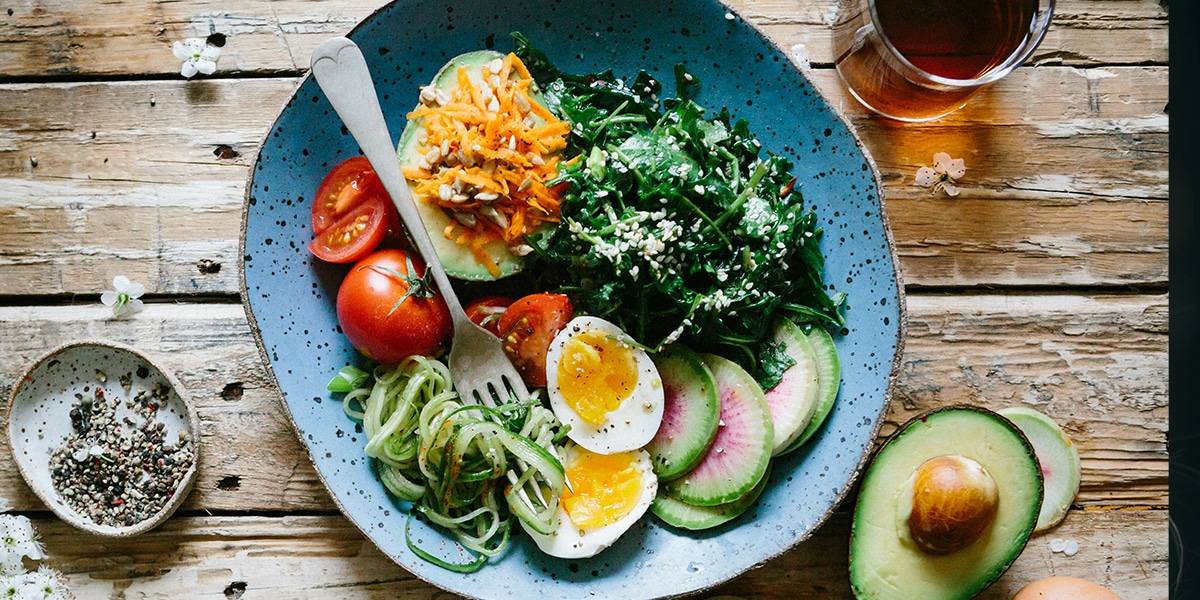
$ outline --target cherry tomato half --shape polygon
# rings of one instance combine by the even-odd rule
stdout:
[[[358,204],[338,220],[318,234],[309,244],[309,250],[320,259],[334,263],[348,263],[362,259],[375,250],[387,235],[392,219],[389,211],[395,210],[392,206],[377,198],[370,198]]]
[[[501,316],[498,323],[504,350],[526,383],[533,388],[546,386],[546,356],[550,343],[574,316],[573,307],[566,295],[551,293],[540,293],[523,297],[512,303]]]
[[[433,291],[433,297],[426,297],[422,282],[418,282],[412,274],[425,275],[425,264],[417,257],[399,249],[385,249],[373,253],[353,266],[339,288],[336,305],[339,324],[352,345],[364,355],[381,363],[393,365],[412,355],[435,356],[441,352],[452,330],[452,323],[446,302],[430,280],[427,288]]]
[[[344,161],[333,168],[326,176],[320,185],[314,197],[312,209],[312,227],[315,234],[319,234],[339,220],[356,206],[373,197],[390,204],[389,198],[368,160],[363,156],[355,156]]]
[[[499,321],[508,306],[514,302],[510,298],[498,296],[490,296],[477,299],[468,304],[464,309],[468,317],[474,322],[499,337]]]

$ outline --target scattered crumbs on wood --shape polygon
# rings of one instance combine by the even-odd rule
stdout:
[[[228,160],[236,158],[241,154],[235,150],[230,145],[222,144],[215,147],[213,154],[221,159]]]
[[[31,166],[36,168],[39,164],[38,158],[35,156],[30,156],[30,158],[29,158]]]
[[[220,272],[222,265],[219,261],[215,261],[210,259],[202,259],[197,264],[197,268],[201,274],[215,274]]]
[[[156,106],[156,101],[155,97],[151,94],[149,101],[150,106],[152,107]]]

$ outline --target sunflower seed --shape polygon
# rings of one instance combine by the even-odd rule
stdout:
[[[526,95],[519,93],[513,96],[514,103],[520,112],[523,114],[529,113],[532,108],[530,101]]]

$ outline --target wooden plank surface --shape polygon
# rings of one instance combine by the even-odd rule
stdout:
[[[65,572],[79,600],[139,599],[143,600],[210,599],[272,600],[283,598],[300,600],[385,599],[430,600],[456,597],[419,580],[392,562],[340,516],[241,517],[237,516],[193,516],[174,518],[159,529],[131,540],[111,541],[84,536],[58,520],[39,519],[34,522],[51,557],[47,563]],[[1109,586],[1125,600],[1164,600],[1167,596],[1167,510],[1086,511],[1074,510],[1059,528],[1031,539],[1024,552],[1004,576],[978,597],[983,600],[1006,600],[1030,581],[1055,574],[1082,577]],[[776,559],[698,597],[709,598],[726,594],[754,600],[851,600],[847,571],[850,512],[840,510],[814,537]],[[1049,551],[1050,539],[1076,540],[1081,550],[1071,557]]]
[[[385,2],[381,0],[111,1],[41,0],[15,3],[0,11],[0,294],[0,418],[7,419],[7,397],[20,370],[47,349],[66,341],[101,337],[138,346],[175,371],[200,408],[203,449],[199,480],[180,513],[159,530],[129,541],[97,541],[50,517],[8,461],[0,461],[0,496],[35,519],[54,566],[66,572],[80,600],[130,598],[450,598],[389,561],[337,512],[288,421],[239,306],[238,240],[245,183],[260,141],[304,74],[312,48],[329,36],[343,34]],[[847,95],[832,67],[830,29],[838,0],[731,0],[730,6],[803,64],[816,87],[847,115],[879,167],[908,297],[908,335],[901,373],[881,437],[924,409],[961,402],[993,408],[1033,406],[1057,419],[1081,450],[1083,487],[1063,526],[1033,540],[1009,573],[980,598],[1006,600],[1029,580],[1053,574],[1075,575],[1108,585],[1126,600],[1167,598],[1168,467],[1167,300],[1168,4],[1157,0],[1059,0],[1052,28],[1029,63],[975,99],[966,109],[930,124],[902,125],[870,116]],[[850,598],[845,569],[851,498],[810,542],[700,597],[729,594],[745,598]],[[212,33],[227,35],[217,74],[185,82],[170,43]],[[145,283],[153,296],[146,310],[127,321],[110,320],[96,298],[119,273]],[[965,159],[968,169],[955,199],[914,186],[913,175],[940,150]],[[1049,551],[1050,538],[1078,540],[1081,552],[1073,557]],[[7,437],[0,432],[0,455],[9,454]]]
[[[898,126],[850,109],[855,126],[878,163],[907,286],[1165,286],[1167,279],[1167,70],[1163,68],[1107,68],[1041,67],[1019,70],[958,115],[924,126]],[[9,275],[0,279],[0,294],[98,294],[117,273],[142,281],[156,294],[233,294],[238,290],[237,247],[245,182],[259,142],[299,80],[273,79],[0,85],[0,142],[0,266]],[[965,159],[968,169],[957,198],[935,195],[913,184],[914,172],[940,150]],[[832,71],[815,70],[811,78],[835,105],[853,103]]]
[[[311,52],[324,38],[343,34],[385,2],[378,0],[352,0],[337,2],[314,2],[303,0],[228,2],[209,0],[178,2],[154,0],[133,5],[127,2],[77,2],[70,0],[49,0],[9,7],[8,17],[0,17],[0,81],[19,79],[170,76],[178,73],[179,63],[171,53],[171,42],[189,37],[204,37],[219,31],[228,37],[219,64],[221,77],[292,73],[305,69]],[[1167,9],[1155,0],[1065,0],[1058,2],[1052,28],[1032,59],[1035,64],[1099,65],[1167,63]],[[815,64],[832,64],[830,26],[836,12],[837,0],[796,1],[792,0],[735,0],[728,3],[784,48],[803,43]]]
[[[1165,296],[955,295],[909,297],[908,343],[890,414],[881,434],[890,434],[900,423],[931,407],[962,402],[996,408],[1023,405],[1040,409],[1058,421],[1078,445],[1083,465],[1083,483],[1078,506],[1162,506],[1167,504],[1167,304]],[[197,482],[184,507],[189,510],[276,511],[335,509],[291,428],[263,367],[240,304],[153,304],[130,320],[107,320],[108,310],[98,303],[88,306],[0,307],[0,330],[7,332],[0,350],[0,396],[7,398],[21,370],[50,348],[70,340],[101,338],[130,344],[156,356],[176,374],[195,399],[202,419],[202,460]],[[40,508],[10,461],[0,461],[0,488],[20,511]],[[7,441],[0,435],[0,455],[8,452]]]

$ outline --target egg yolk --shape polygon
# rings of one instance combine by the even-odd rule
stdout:
[[[564,345],[558,368],[558,391],[565,403],[588,423],[599,425],[630,396],[637,382],[637,364],[630,347],[623,345],[611,334],[599,331],[586,331],[569,339]]]
[[[562,505],[571,521],[582,529],[593,529],[614,523],[632,512],[637,505],[643,490],[643,471],[637,459],[629,452],[604,455],[578,448],[579,455],[566,467],[566,477],[569,484],[561,498]]]

